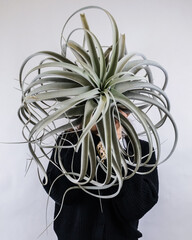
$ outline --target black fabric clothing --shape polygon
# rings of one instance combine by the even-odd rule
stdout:
[[[67,192],[62,209],[61,206],[63,195],[68,188],[75,186],[64,176],[63,176],[54,181],[62,172],[50,162],[47,170],[48,180],[48,184],[44,186],[45,189],[48,193],[53,181],[53,184],[50,195],[55,200],[55,211],[54,216],[58,216],[54,222],[54,229],[59,240],[136,240],[143,236],[138,230],[139,220],[157,203],[158,197],[158,174],[156,168],[151,174],[143,175],[136,174],[131,178],[123,182],[123,186],[118,196],[110,199],[100,199],[92,196],[79,189],[75,189]],[[70,171],[71,167],[71,161],[74,150],[73,148],[64,148],[60,153],[62,161],[67,171]],[[145,156],[148,152],[149,147],[147,142],[141,140],[142,155]],[[69,134],[67,137],[71,142],[76,143],[77,139],[76,134]],[[78,152],[74,155],[76,164],[80,161],[81,153],[81,147]],[[93,139],[96,147],[100,139],[97,135],[93,134]],[[150,163],[155,163],[155,154],[153,153]],[[54,158],[55,150],[53,150],[52,157],[52,161]],[[79,168],[78,164],[73,168]],[[115,191],[112,187],[109,191]],[[65,141],[64,146],[69,144]]]

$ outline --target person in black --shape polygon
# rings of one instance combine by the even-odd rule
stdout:
[[[59,240],[137,240],[143,235],[138,230],[138,226],[139,220],[158,202],[158,190],[159,186],[157,169],[146,175],[142,175],[136,174],[129,179],[124,181],[123,186],[120,192],[116,197],[108,199],[101,199],[92,196],[80,189],[75,189],[68,191],[62,205],[62,201],[65,191],[74,185],[64,175],[58,178],[61,174],[61,172],[51,161],[47,167],[48,184],[43,187],[55,202],[55,211],[54,216],[57,217],[54,222],[54,230]],[[81,148],[75,154],[73,148],[62,148],[59,154],[67,171],[70,171],[71,167],[71,159],[74,153],[74,161],[76,163],[80,162],[81,152]],[[67,146],[69,143],[63,140],[66,138],[73,143],[77,143],[77,137],[75,133],[68,134],[64,133],[58,139],[57,141]],[[140,140],[142,152],[142,156],[147,156],[150,147],[146,141]],[[93,132],[92,135],[96,147],[100,141],[100,137]],[[51,160],[53,160],[55,155],[58,162],[57,150],[53,149]],[[154,164],[156,160],[154,152],[149,162]],[[114,191],[113,187],[107,190],[109,194]],[[79,171],[79,165],[74,166],[75,171]],[[102,170],[98,169],[99,173],[102,179]],[[128,137],[125,137],[126,144],[129,140]],[[139,171],[142,171],[142,167],[140,167]]]

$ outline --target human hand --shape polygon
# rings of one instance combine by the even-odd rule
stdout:
[[[122,137],[122,127],[118,120],[116,118],[115,120],[115,124],[117,136],[118,139],[121,139]]]
[[[118,139],[121,139],[122,137],[122,127],[118,120],[116,118],[115,120],[115,124],[117,136]],[[91,131],[97,134],[98,133],[96,125],[94,125],[91,129]],[[126,113],[120,109],[119,110],[119,111],[123,116],[127,118],[129,114],[127,113]]]
[[[122,137],[122,127],[118,120],[116,118],[115,121],[116,131],[118,139],[121,139]],[[126,113],[120,109],[119,110],[119,111],[123,116],[127,118],[129,114],[127,113]]]

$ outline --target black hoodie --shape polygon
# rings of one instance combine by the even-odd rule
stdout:
[[[50,187],[54,181],[50,194],[51,198],[53,198],[55,202],[55,214],[54,229],[59,240],[136,240],[143,236],[138,230],[138,221],[158,202],[158,176],[157,169],[146,175],[142,175],[136,174],[129,179],[124,181],[123,186],[120,192],[116,197],[108,199],[100,199],[92,196],[79,189],[74,189],[67,192],[62,206],[62,199],[65,191],[74,185],[63,175],[54,182],[57,177],[61,175],[61,171],[50,162],[47,169],[48,180],[48,184],[44,186],[45,190],[49,193]],[[70,171],[71,167],[71,160],[74,152],[74,148],[63,148],[60,152],[61,159],[67,171]],[[140,140],[143,157],[148,154],[149,146],[146,141]],[[79,165],[81,154],[81,147],[78,152],[74,155],[76,165],[73,169],[79,170]],[[75,133],[67,135],[67,139],[74,143],[77,143],[77,137]],[[93,134],[93,139],[96,147],[99,142],[100,138],[97,135]],[[54,160],[54,156],[56,156],[56,160],[58,165],[58,155],[57,151],[53,150],[51,159]],[[155,154],[154,152],[149,163],[155,163]],[[108,190],[108,193],[114,191],[115,186]],[[57,141],[61,141],[61,136],[60,136]],[[66,140],[64,145],[69,145]],[[125,141],[129,141],[127,137]],[[138,170],[142,171],[142,167]],[[102,171],[100,168],[101,174],[102,177]],[[102,194],[107,194],[103,192]]]

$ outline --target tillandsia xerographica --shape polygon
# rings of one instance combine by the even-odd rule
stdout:
[[[28,144],[30,152],[38,167],[45,176],[45,185],[47,181],[46,171],[41,159],[46,159],[50,161],[50,153],[53,148],[60,150],[66,147],[54,141],[64,132],[77,133],[78,141],[70,146],[77,152],[81,147],[81,166],[79,172],[75,172],[73,168],[68,173],[60,159],[58,164],[54,163],[69,180],[86,191],[95,196],[106,198],[116,196],[119,192],[124,181],[137,174],[147,174],[154,170],[158,164],[168,159],[175,149],[177,138],[177,131],[175,123],[170,113],[170,106],[169,101],[164,91],[166,87],[168,78],[166,70],[156,62],[147,59],[143,54],[127,52],[125,44],[125,36],[119,34],[116,22],[110,13],[105,9],[94,6],[88,6],[77,11],[69,17],[63,28],[61,36],[61,54],[49,51],[38,52],[28,57],[24,62],[20,71],[20,85],[22,92],[22,104],[18,112],[20,118],[24,125],[23,130],[23,135]],[[64,32],[66,27],[74,15],[90,8],[98,9],[104,12],[110,20],[112,32],[112,44],[104,48],[89,27],[85,14],[80,14],[82,27],[73,30],[66,38]],[[161,140],[158,131],[168,119],[172,125],[175,135],[173,144],[167,156],[160,161]],[[128,136],[133,152],[131,158],[118,141],[115,123],[117,119],[120,123],[124,134]],[[91,131],[95,124],[107,157],[104,162],[97,156]],[[142,156],[139,135],[145,135],[149,145],[148,156],[142,162]],[[133,116],[141,126],[141,132],[136,131],[134,125],[120,112],[119,108]],[[153,76],[153,68],[159,69],[163,74],[163,82],[162,87],[158,87]],[[114,184],[118,186],[113,194],[101,197],[96,190],[111,188]],[[73,33],[79,31],[84,33],[82,44],[72,40]],[[97,180],[97,168],[101,164],[105,175],[105,179],[102,183]],[[27,65],[40,57],[42,57],[36,66],[26,72]],[[156,109],[158,120],[153,121],[149,114],[152,109]],[[157,160],[155,164],[148,163],[155,150]],[[76,61],[71,61],[67,56],[68,49],[73,53]],[[140,171],[141,165],[146,171]]]

